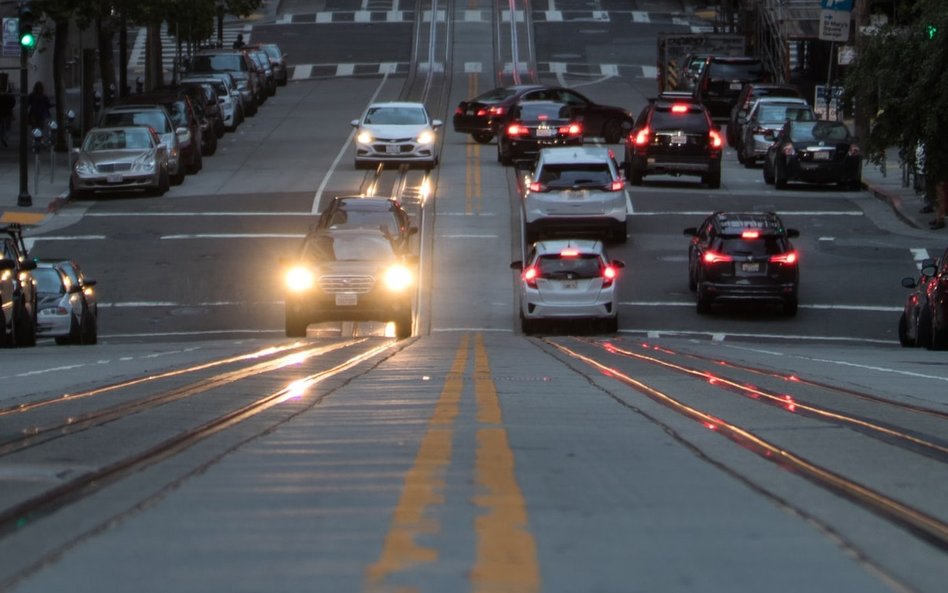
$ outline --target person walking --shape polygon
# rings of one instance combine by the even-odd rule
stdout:
[[[28,123],[32,129],[39,129],[45,133],[45,126],[47,121],[50,117],[50,113],[52,104],[49,98],[45,93],[44,85],[39,80],[34,85],[32,92],[27,96],[28,106]]]
[[[232,46],[236,50],[243,49],[246,45],[243,39],[242,33],[238,33],[237,37]]]
[[[14,108],[16,104],[16,97],[7,87],[0,96],[0,144],[4,147],[8,147],[7,136],[12,127],[14,116]]]

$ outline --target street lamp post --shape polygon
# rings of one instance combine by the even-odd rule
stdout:
[[[225,9],[225,0],[216,0],[217,31],[217,41],[218,47],[223,48],[223,20]]]

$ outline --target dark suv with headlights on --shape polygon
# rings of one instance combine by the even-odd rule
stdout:
[[[773,212],[717,212],[708,217],[701,226],[684,229],[684,234],[692,237],[689,247],[689,288],[697,293],[696,303],[698,314],[710,313],[712,302],[746,302],[753,301],[780,303],[786,316],[796,315],[798,305],[799,255],[789,239],[799,236],[799,231],[785,227],[781,219]]]
[[[713,123],[708,111],[699,103],[687,100],[658,98],[650,100],[648,105],[642,110],[625,142],[625,162],[626,176],[632,185],[641,185],[646,175],[662,174],[677,176],[684,175],[699,176],[703,182],[713,189],[719,188],[721,181],[721,160],[723,141],[720,131]]]
[[[28,257],[22,235],[22,227],[18,222],[0,226],[0,346],[35,346],[37,329],[37,298],[35,282],[31,272],[36,268],[36,263]]]
[[[396,337],[400,339],[410,337],[412,332],[412,305],[415,288],[415,266],[417,259],[400,250],[379,230],[357,229],[340,230],[318,230],[307,234],[297,255],[292,261],[284,262],[285,304],[285,332],[288,337],[303,337],[309,324],[331,321],[394,321]]]
[[[696,85],[695,96],[706,106],[714,118],[728,118],[745,83],[768,82],[769,76],[760,59],[747,56],[710,56],[707,60]]]
[[[418,227],[411,224],[410,216],[395,198],[387,197],[364,196],[335,196],[326,208],[321,213],[315,228],[320,230],[351,229],[357,228],[379,230],[395,243],[399,249],[408,249],[410,237],[418,232]]]

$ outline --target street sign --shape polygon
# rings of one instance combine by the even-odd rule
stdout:
[[[7,57],[19,57],[20,53],[19,28],[19,19],[16,17],[4,17],[2,20],[2,56]]]
[[[853,0],[821,0],[821,8],[824,10],[851,12],[853,7]]]
[[[851,13],[853,6],[853,0],[821,0],[821,9],[819,35],[819,40],[849,42]]]

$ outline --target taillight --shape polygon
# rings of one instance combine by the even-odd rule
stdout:
[[[742,239],[756,239],[760,237],[759,231],[753,230],[744,230],[741,235]]]
[[[728,255],[712,251],[708,251],[704,253],[703,258],[704,262],[710,264],[726,262],[732,262],[733,258]]]
[[[560,134],[565,134],[571,136],[578,136],[582,134],[582,127],[578,124],[572,123],[566,126],[561,126],[558,130]]]
[[[538,181],[534,181],[529,184],[529,190],[532,192],[545,192],[547,189],[545,185]]]
[[[625,184],[624,180],[620,179],[618,180],[613,180],[610,184],[606,186],[607,191],[620,191],[624,188]]]
[[[792,144],[787,144],[783,147],[782,152],[784,156],[794,156],[796,153],[795,149]]]
[[[493,106],[488,109],[488,113],[493,116],[499,116],[504,115],[505,111],[504,107],[500,106]]]
[[[798,255],[796,251],[792,251],[785,253],[771,256],[769,261],[772,263],[776,263],[787,264],[791,265],[796,264],[798,259]]]
[[[464,111],[460,106],[458,106],[455,111],[455,115],[463,115]]]
[[[671,113],[680,114],[686,113],[690,110],[687,104],[674,104],[671,109]]]
[[[539,274],[536,268],[532,266],[530,266],[523,271],[522,277],[527,286],[531,288],[537,288],[537,278]]]
[[[710,143],[713,148],[721,148],[723,145],[723,140],[721,136],[717,131],[712,129],[709,132]]]
[[[649,128],[645,127],[638,131],[634,139],[634,144],[637,146],[643,146],[647,145],[650,141],[650,135],[651,133]]]
[[[613,283],[618,274],[617,269],[610,265],[608,265],[603,268],[602,273],[602,287],[605,288],[611,287]]]
[[[851,144],[849,148],[848,155],[851,156],[859,156],[860,154],[860,150],[857,144]]]
[[[512,124],[507,127],[506,134],[509,136],[520,136],[526,132],[526,128],[517,124]]]
[[[489,111],[487,109],[481,108],[475,113],[479,117],[483,117],[487,115],[488,115]]]
[[[571,258],[579,256],[579,250],[570,248],[566,248],[561,250],[560,255],[562,257],[566,257]]]

